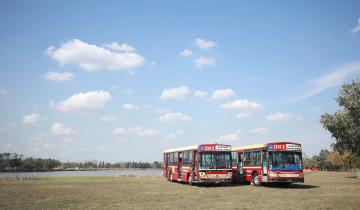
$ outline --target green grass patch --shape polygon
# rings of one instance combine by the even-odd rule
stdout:
[[[360,205],[360,180],[355,178],[355,173],[331,172],[313,172],[305,175],[305,184],[295,184],[288,188],[278,187],[256,187],[247,185],[213,186],[191,186],[184,184],[170,182],[161,177],[133,177],[129,176],[109,177],[52,177],[47,179],[31,180],[22,180],[0,181],[0,209],[39,209],[56,208],[79,209],[182,209],[186,208],[193,209],[317,209],[357,209]]]

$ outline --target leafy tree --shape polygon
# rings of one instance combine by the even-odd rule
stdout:
[[[342,154],[349,151],[353,159],[359,159],[360,155],[360,80],[355,80],[350,83],[346,83],[342,86],[340,91],[336,99],[337,102],[342,108],[333,114],[325,113],[321,116],[321,122],[324,128],[328,130],[332,135],[336,142],[332,145],[334,150]],[[353,161],[354,165],[355,164],[360,161]],[[355,165],[359,167],[360,165]]]

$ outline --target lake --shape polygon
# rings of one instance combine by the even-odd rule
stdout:
[[[108,170],[86,171],[62,171],[40,172],[0,172],[0,178],[23,177],[58,177],[79,176],[108,176],[113,177],[123,175],[145,176],[161,176],[162,174],[162,170],[160,169],[120,169],[116,170]]]

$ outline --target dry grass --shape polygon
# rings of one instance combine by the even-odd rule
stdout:
[[[233,185],[224,187],[216,186],[205,186],[201,187],[169,182],[161,177],[132,177],[122,176],[113,178],[109,177],[67,177],[32,180],[0,180],[0,209],[32,209],[55,208],[78,209],[180,209],[186,208],[191,209],[360,209],[360,180],[355,178],[355,173],[325,172],[313,172],[305,176],[305,184],[296,184],[288,188],[272,187],[256,187],[245,185]]]

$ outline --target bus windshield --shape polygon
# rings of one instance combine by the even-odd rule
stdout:
[[[216,152],[218,153],[211,152],[208,152],[204,153],[200,153],[200,169],[230,169],[231,167],[231,153],[229,152],[220,152],[222,153]]]
[[[269,160],[270,170],[301,170],[302,168],[302,157],[301,152],[278,151],[271,151],[273,152],[269,152]]]

